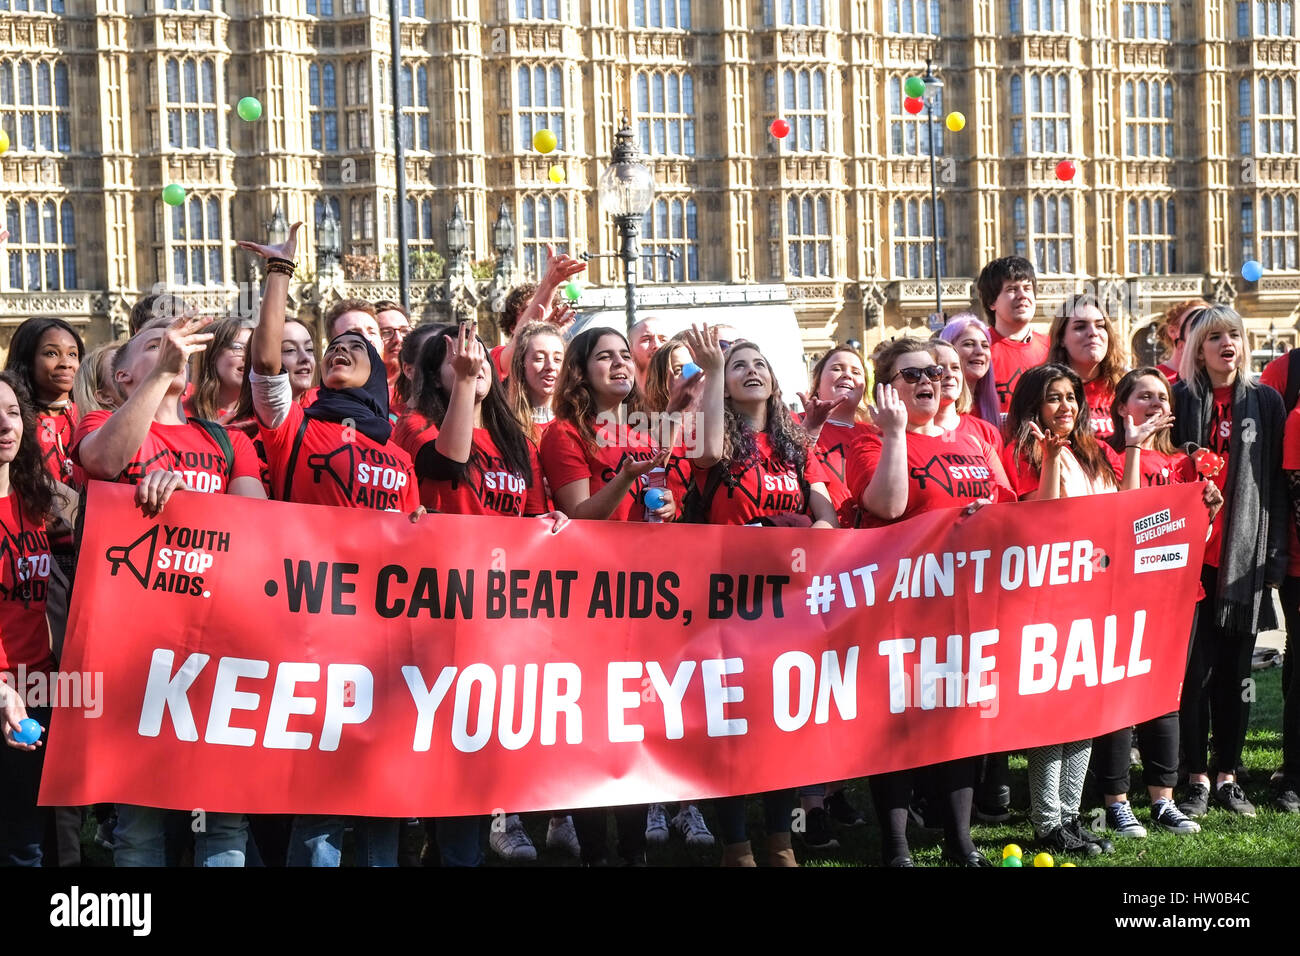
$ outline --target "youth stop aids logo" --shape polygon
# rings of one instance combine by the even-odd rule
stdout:
[[[209,598],[212,594],[205,587],[203,575],[213,568],[218,554],[228,552],[230,547],[230,533],[200,528],[155,525],[130,544],[110,546],[104,554],[110,565],[110,575],[115,576],[125,569],[144,589]]]

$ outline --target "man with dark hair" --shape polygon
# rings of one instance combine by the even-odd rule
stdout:
[[[155,319],[164,318],[170,320],[192,315],[194,311],[191,306],[182,299],[169,293],[162,292],[148,294],[139,300],[132,308],[129,320],[129,336],[135,336],[146,324]]]
[[[385,363],[388,382],[391,390],[401,373],[400,351],[404,340],[411,330],[409,314],[399,303],[391,300],[380,300],[374,303],[376,319],[383,345],[380,351]]]
[[[354,330],[366,337],[380,354],[384,355],[384,344],[381,336],[375,307],[364,299],[343,299],[336,303],[326,312],[324,323],[327,342],[346,331]]]
[[[1035,312],[1037,287],[1034,266],[1021,256],[1009,256],[997,259],[987,264],[981,272],[976,284],[981,303],[989,319],[992,367],[1002,413],[1006,414],[1016,385],[1023,371],[1045,363],[1048,355],[1048,339],[1044,334],[1033,331],[1031,327]]]

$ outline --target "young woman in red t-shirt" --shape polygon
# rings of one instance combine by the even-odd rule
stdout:
[[[848,469],[850,488],[870,524],[880,527],[933,510],[963,507],[969,511],[984,504],[1013,497],[994,450],[974,434],[947,433],[935,422],[941,406],[941,384],[946,370],[935,361],[941,347],[918,339],[904,338],[890,343],[875,356],[876,401],[870,412],[880,435],[868,438],[855,447]],[[974,787],[980,758],[971,758],[873,776],[869,781],[882,831],[882,856],[887,867],[913,866],[906,835],[908,811],[915,790],[923,779],[931,781],[943,810],[946,856],[958,865],[986,867],[993,864],[974,848],[969,831]],[[951,356],[961,372],[953,351],[943,348]]]
[[[37,438],[44,457],[45,466],[55,480],[68,484],[72,481],[71,440],[80,416],[72,395],[76,373],[85,354],[85,347],[79,334],[68,322],[56,318],[30,318],[21,323],[13,333],[5,366],[6,370],[15,372],[29,394],[37,416]]]
[[[952,316],[938,335],[939,339],[953,345],[961,359],[963,373],[971,396],[971,414],[1000,430],[1003,418],[1000,401],[993,371],[992,352],[988,327],[973,313],[966,311]]]
[[[555,326],[540,322],[532,322],[518,330],[507,382],[509,404],[517,420],[530,441],[539,446],[543,434],[554,421],[554,401],[565,354],[565,346],[560,330]]]
[[[704,372],[704,391],[701,401],[698,455],[691,459],[692,481],[700,496],[700,516],[706,524],[779,524],[834,529],[839,523],[826,488],[826,475],[814,453],[812,439],[793,418],[783,402],[780,388],[769,362],[754,343],[739,341],[723,355],[719,348],[717,327],[690,341],[695,360]],[[797,866],[791,843],[790,823],[795,794],[787,790],[763,794],[770,863],[777,866]],[[723,866],[755,866],[746,830],[744,795],[714,800],[724,847]]]
[[[945,431],[974,435],[996,452],[1001,452],[1001,436],[998,428],[971,413],[972,397],[964,374],[962,362],[955,347],[941,339],[931,339],[932,352],[936,362],[944,372],[940,382],[940,404],[934,423]]]
[[[875,430],[870,422],[864,398],[867,388],[867,375],[860,354],[852,346],[842,345],[829,350],[817,361],[810,375],[810,394],[800,396],[805,410],[801,423],[815,443],[814,454],[826,473],[827,490],[838,517],[840,526],[846,528],[855,527],[857,511],[847,484],[846,467],[848,457],[854,445]]]
[[[1091,426],[1082,381],[1070,367],[1050,363],[1025,372],[1015,388],[1004,429],[1010,440],[1003,453],[1021,499],[1048,500],[1118,491],[1120,462],[1108,446],[1099,444]],[[1050,851],[1092,855],[1113,852],[1112,843],[1083,827],[1079,816],[1092,740],[1081,740],[1028,749],[1027,754],[1030,779],[1030,821],[1040,844]]]
[[[186,416],[226,424],[237,421],[239,403],[245,377],[244,373],[248,343],[253,330],[241,320],[231,318],[212,323],[208,330],[213,337],[209,347],[198,357],[194,380],[194,389],[185,401]]]
[[[1095,297],[1088,295],[1077,295],[1066,300],[1058,310],[1049,331],[1049,352],[1047,362],[1066,366],[1072,369],[1084,383],[1084,395],[1089,411],[1089,421],[1097,439],[1106,440],[1114,433],[1110,412],[1115,386],[1126,370],[1127,364],[1120,334]]]
[[[1224,809],[1242,816],[1255,817],[1255,809],[1236,780],[1249,719],[1249,697],[1242,693],[1242,682],[1249,677],[1257,632],[1277,626],[1269,588],[1281,585],[1287,571],[1288,497],[1282,474],[1282,443],[1286,414],[1282,397],[1270,387],[1260,385],[1250,373],[1248,337],[1241,316],[1224,305],[1191,311],[1181,328],[1185,343],[1179,382],[1173,386],[1173,442],[1180,447],[1191,442],[1222,457],[1223,465],[1214,479],[1227,502],[1207,541],[1201,578],[1205,596],[1199,603],[1180,707],[1182,752],[1188,773],[1188,792],[1178,807],[1192,819],[1206,814],[1211,797]]]
[[[1116,453],[1125,455],[1123,489],[1199,481],[1195,465],[1186,454],[1174,448],[1168,434],[1174,420],[1170,412],[1170,384],[1157,368],[1145,367],[1128,372],[1117,385],[1112,410],[1113,433],[1109,443]],[[1200,826],[1177,809],[1173,797],[1179,758],[1179,714],[1176,710],[1138,725],[1136,731],[1143,762],[1143,775],[1151,803],[1151,823],[1168,832],[1184,834],[1199,832]],[[1133,728],[1127,726],[1093,740],[1092,765],[1103,789],[1107,826],[1121,837],[1146,837],[1146,829],[1140,825],[1128,801]],[[1212,521],[1223,500],[1218,488],[1207,480],[1203,484],[1206,505]]]
[[[33,405],[19,376],[8,369],[0,374],[0,529],[6,545],[0,564],[0,585],[7,599],[0,603],[0,672],[12,674],[21,667],[29,674],[44,673],[52,682],[55,665],[50,647],[46,608],[51,559],[48,528],[53,520],[70,527],[75,523],[77,500],[75,492],[53,480],[45,466]],[[0,747],[0,820],[0,864],[12,866],[40,866],[47,811],[36,805],[44,757],[43,738],[30,745],[13,740],[21,721],[30,717],[47,730],[51,711],[44,701],[27,711],[23,687],[12,688],[0,681],[0,710],[6,747]]]

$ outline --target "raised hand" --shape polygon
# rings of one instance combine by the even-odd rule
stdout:
[[[237,240],[236,245],[240,248],[253,253],[265,259],[278,258],[293,260],[296,252],[296,239],[298,230],[304,223],[296,222],[290,226],[287,239],[282,245],[266,245],[244,240]]]
[[[558,328],[561,333],[565,332],[577,320],[578,314],[575,308],[570,304],[566,303],[556,308],[551,314],[549,318],[550,323]]]
[[[798,396],[804,406],[803,428],[811,434],[818,432],[834,412],[850,400],[850,395],[842,395],[833,400],[823,400],[815,395],[810,396],[800,392]]]
[[[541,285],[557,288],[572,277],[586,271],[587,263],[580,259],[572,257],[564,253],[556,253],[554,245],[547,243],[548,260]]]
[[[1146,419],[1140,424],[1134,422],[1133,416],[1125,416],[1125,446],[1143,446],[1147,440],[1159,433],[1171,429],[1175,419],[1171,412],[1163,412],[1153,418]]]
[[[210,317],[199,317],[189,318],[182,316],[169,325],[159,345],[159,353],[156,367],[158,374],[166,374],[172,377],[181,374],[191,356],[203,352],[214,336],[210,333],[199,332],[201,329],[212,321]]]
[[[1044,460],[1058,458],[1061,450],[1070,446],[1069,438],[1058,436],[1054,433],[1045,434],[1036,422],[1029,421],[1029,428],[1038,444]]]
[[[693,360],[705,374],[720,374],[723,369],[724,354],[719,344],[719,326],[700,327],[694,325],[682,335],[684,343],[692,354]]]
[[[477,338],[474,323],[463,323],[460,327],[457,337],[446,336],[452,360],[452,367],[457,377],[463,380],[475,380],[486,358],[486,354],[481,343]]]
[[[902,435],[905,431],[908,419],[907,408],[892,385],[882,383],[877,385],[875,392],[875,403],[868,406],[873,423],[883,433],[896,437]]]
[[[698,409],[704,387],[707,373],[702,372],[687,379],[680,379],[671,386],[668,404],[665,411],[668,415],[692,409]]]

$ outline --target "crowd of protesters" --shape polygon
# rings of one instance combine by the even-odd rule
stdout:
[[[89,480],[130,483],[145,514],[159,514],[178,490],[404,513],[417,523],[432,512],[544,519],[557,530],[571,519],[854,529],[894,524],[931,510],[1099,494],[1198,481],[1211,521],[1180,709],[1132,728],[1028,750],[1028,815],[1035,843],[1058,855],[1113,853],[1112,839],[1148,835],[1129,799],[1131,747],[1139,747],[1149,827],[1191,837],[1212,804],[1246,818],[1256,815],[1238,780],[1250,704],[1242,692],[1257,631],[1275,626],[1271,589],[1280,588],[1288,637],[1284,672],[1283,761],[1271,783],[1277,809],[1300,813],[1300,696],[1290,643],[1300,630],[1300,372],[1294,351],[1253,376],[1243,320],[1229,308],[1197,300],[1173,305],[1158,326],[1169,354],[1165,365],[1131,368],[1116,326],[1097,298],[1074,295],[1056,309],[1047,336],[1031,329],[1039,308],[1034,268],[1020,256],[989,262],[976,283],[985,321],[968,311],[952,317],[936,338],[892,338],[870,358],[843,344],[821,355],[807,383],[779,383],[763,350],[726,326],[694,327],[669,338],[651,317],[629,332],[599,326],[571,335],[575,314],[558,293],[585,263],[554,254],[539,282],[510,292],[502,319],[505,344],[489,349],[472,323],[415,325],[397,302],[343,299],[323,317],[326,346],[317,357],[314,330],[286,313],[298,224],[283,245],[238,244],[264,260],[266,282],[257,323],[203,318],[172,295],[149,295],[133,309],[129,339],[87,352],[75,328],[60,319],[29,319],[15,331],[0,385],[0,521],[8,546],[0,568],[0,672],[55,670],[49,615],[72,587],[80,492]],[[506,860],[536,860],[538,852],[518,814],[417,821],[210,814],[191,842],[195,866],[341,865],[345,830],[351,830],[358,864],[397,866],[405,826],[425,828],[425,854],[448,866],[480,866],[489,850]],[[885,866],[911,866],[909,819],[943,828],[945,859],[958,866],[993,866],[971,841],[971,821],[1004,822],[1012,811],[1006,753],[877,775],[869,780]],[[676,832],[692,850],[720,845],[723,865],[755,866],[744,796],[695,803],[555,811],[547,816],[546,846],[588,862],[638,863]],[[48,727],[51,713],[0,682],[6,748],[0,747],[0,864],[76,863],[82,809],[37,807],[43,744],[16,740],[24,717]],[[865,823],[840,780],[760,795],[769,865],[797,866],[791,822],[810,851],[835,848],[837,830]],[[190,850],[189,814],[122,804],[89,808],[117,866],[173,865]],[[348,441],[406,477],[391,493],[330,480],[316,462]],[[1105,826],[1084,826],[1085,778],[1090,765],[1104,795]],[[951,457],[973,481],[925,482],[926,469]],[[791,390],[806,387],[800,416],[791,412]]]

